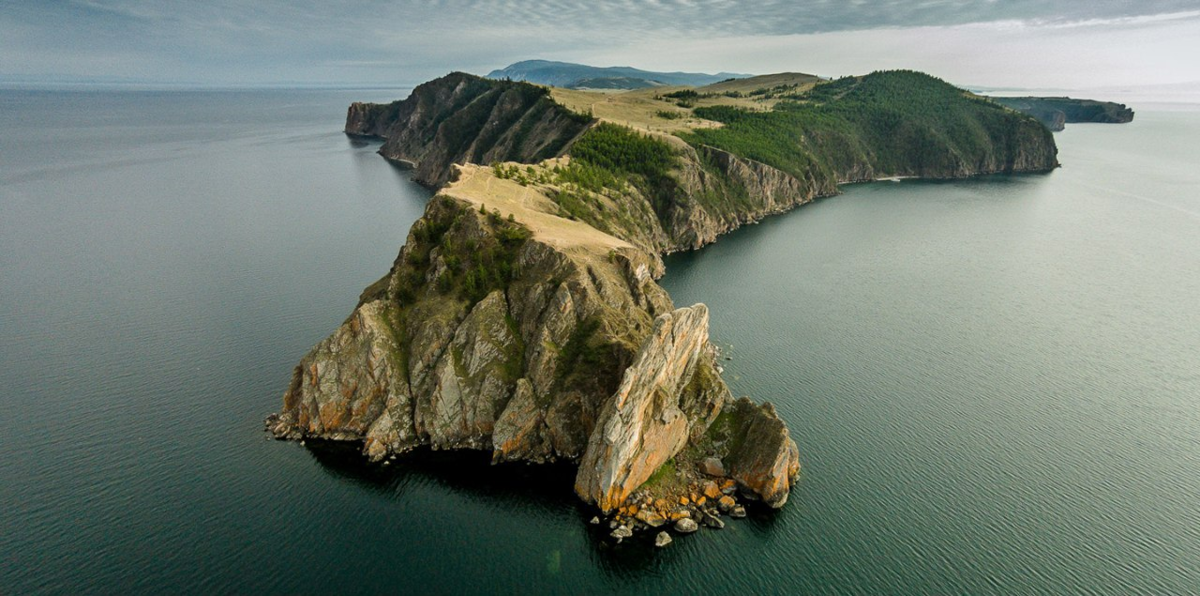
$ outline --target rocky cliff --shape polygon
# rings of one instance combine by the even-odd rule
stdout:
[[[592,121],[589,117],[575,114],[552,101],[545,89],[530,84],[487,80],[463,73],[452,74],[418,86],[407,99],[389,104],[352,103],[348,111],[345,131],[350,134],[380,137],[386,140],[379,153],[389,159],[410,164],[415,167],[414,180],[430,186],[444,185],[452,171],[451,164],[473,163],[482,164],[507,161],[534,162],[556,156]]]
[[[671,241],[668,251],[694,250],[716,241],[718,237],[749,223],[756,222],[768,216],[785,212],[821,197],[833,196],[838,193],[838,179],[810,174],[799,176],[793,175],[761,162],[739,156],[711,146],[702,145],[684,151],[680,157],[677,175],[678,185],[675,191],[677,196],[664,218],[663,225]]]

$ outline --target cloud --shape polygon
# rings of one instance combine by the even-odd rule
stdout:
[[[642,56],[639,66],[655,69],[671,68],[763,72],[798,71],[827,76],[860,74],[876,70],[904,68],[922,70],[963,86],[1012,87],[1064,90],[1120,85],[1148,85],[1200,79],[1200,64],[1186,58],[1200,50],[1200,20],[1190,18],[1137,27],[1105,26],[1063,28],[1034,26],[1014,28],[975,24],[916,27],[769,36],[731,36],[695,40],[681,39],[645,40],[619,47],[591,50],[589,57],[601,63],[623,63]]]
[[[22,74],[113,75],[240,84],[283,81],[408,83],[456,69],[483,72],[516,60],[537,57],[567,59],[599,64],[621,63],[650,68],[763,72],[787,68],[840,72],[859,64],[900,62],[914,66],[953,59],[943,48],[965,56],[986,55],[987,49],[972,48],[960,31],[982,31],[976,39],[1021,56],[1037,51],[1091,53],[1095,48],[1051,43],[1054,35],[1100,45],[1104,56],[1119,50],[1103,36],[1180,49],[1172,31],[1200,21],[1194,0],[1062,0],[761,0],[755,3],[732,0],[400,0],[255,0],[9,0],[0,14],[0,75]],[[979,81],[1003,78],[1000,60],[973,60],[992,71],[979,73]],[[1163,39],[1146,39],[1125,33],[1138,30],[1167,31]],[[1160,63],[1153,70],[1155,81],[1169,78]],[[1131,61],[1147,51],[1137,46],[1127,48]],[[1181,73],[1189,70],[1182,57],[1174,59]],[[767,54],[758,48],[772,48],[784,54]]]

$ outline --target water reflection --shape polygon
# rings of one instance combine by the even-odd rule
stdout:
[[[618,544],[611,537],[608,522],[593,524],[589,521],[599,513],[573,494],[576,465],[568,463],[538,465],[520,464],[491,465],[489,453],[477,451],[439,451],[423,448],[396,458],[385,465],[367,462],[358,443],[308,440],[305,449],[329,476],[400,502],[409,499],[442,502],[450,494],[464,496],[516,523],[544,529],[548,536],[575,537],[547,553],[543,565],[550,576],[585,562],[613,580],[628,581],[651,580],[690,564],[711,549],[726,549],[748,539],[758,541],[774,532],[782,513],[760,504],[747,502],[749,517],[737,521],[727,517],[725,530],[705,529],[690,537],[671,533],[676,542],[664,549],[653,546],[657,531],[644,531]]]
[[[306,449],[329,475],[371,490],[393,492],[412,482],[431,484],[449,489],[470,497],[519,510],[565,515],[569,512],[581,520],[585,514],[582,503],[573,494],[575,467],[569,464],[530,465],[514,463],[491,465],[489,453],[471,450],[443,451],[421,448],[383,464],[369,462],[362,456],[360,443],[311,440],[306,442]]]

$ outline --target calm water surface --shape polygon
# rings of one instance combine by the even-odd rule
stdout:
[[[1200,149],[1200,111],[1145,105],[1129,126],[1075,125],[1057,135],[1065,168],[1050,174],[947,183],[882,183],[849,187],[845,194],[738,231],[701,252],[671,257],[664,283],[679,305],[703,301],[713,310],[713,336],[730,354],[726,376],[736,392],[775,402],[801,446],[805,477],[786,509],[683,539],[660,552],[640,543],[613,550],[584,522],[591,515],[573,499],[569,469],[486,466],[486,457],[424,454],[379,471],[344,453],[264,440],[260,420],[277,408],[292,365],[349,314],[361,289],[385,272],[430,194],[362,145],[338,133],[349,101],[395,99],[402,90],[363,91],[0,93],[0,593],[77,592],[461,593],[1148,594],[1200,594]]]

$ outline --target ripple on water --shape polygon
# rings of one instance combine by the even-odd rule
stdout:
[[[1164,141],[1200,136],[1197,115],[1141,113],[1131,126],[1074,126],[1058,136],[1066,167],[1052,174],[951,183],[867,184],[731,235],[701,252],[671,256],[664,282],[678,305],[707,302],[733,391],[776,403],[802,448],[803,478],[787,507],[677,541],[664,550],[638,543],[614,550],[572,494],[569,468],[488,467],[485,457],[430,453],[374,468],[334,447],[265,441],[260,421],[276,408],[295,360],[347,316],[360,290],[384,272],[429,195],[363,145],[335,134],[349,100],[390,98],[392,92],[1,97],[7,175],[0,183],[0,434],[0,592],[168,591],[173,592],[390,592],[407,585],[434,592],[919,594],[1180,594],[1200,586],[1200,416],[1197,412],[1200,274],[1195,221],[1177,214],[1197,210],[1194,144]],[[103,126],[38,129],[27,122],[62,122],[55,110],[92,110]]]

